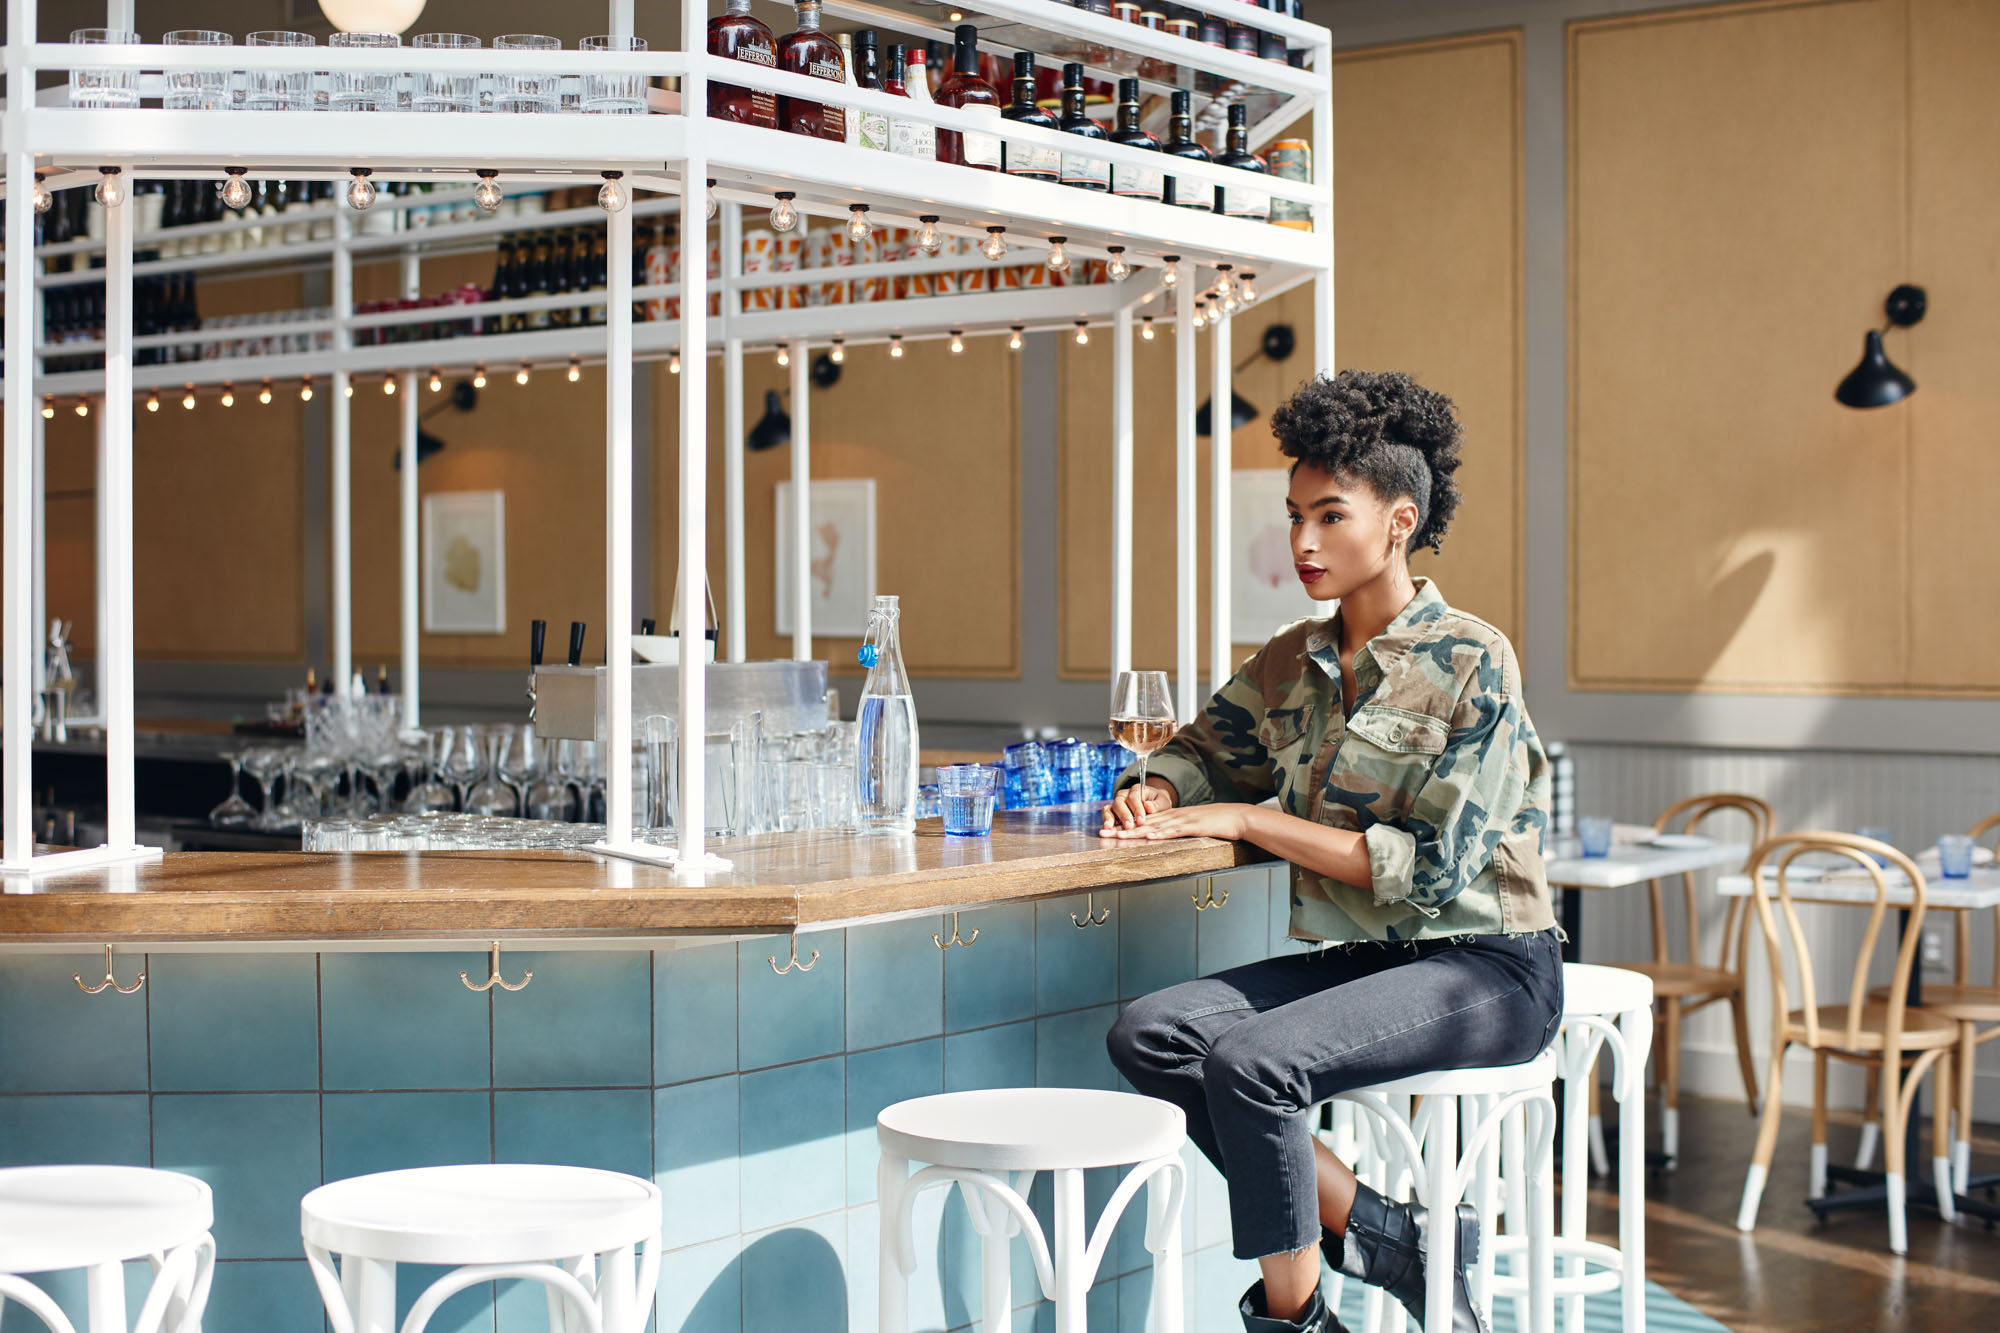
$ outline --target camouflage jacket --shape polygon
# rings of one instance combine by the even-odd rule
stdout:
[[[1523,704],[1517,664],[1508,638],[1489,624],[1448,606],[1431,581],[1419,579],[1413,599],[1381,635],[1357,650],[1353,666],[1359,693],[1351,717],[1343,711],[1336,617],[1303,620],[1287,627],[1250,658],[1189,725],[1152,758],[1148,772],[1172,783],[1182,804],[1262,801],[1274,795],[1289,814],[1364,834],[1372,873],[1373,892],[1292,866],[1290,932],[1292,938],[1336,943],[1538,931],[1555,925],[1540,847],[1551,793],[1547,758]]]

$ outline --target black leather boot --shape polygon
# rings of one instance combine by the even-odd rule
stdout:
[[[1358,1185],[1344,1237],[1322,1230],[1321,1250],[1332,1270],[1383,1290],[1400,1301],[1420,1329],[1424,1327],[1427,1211],[1419,1206],[1391,1201],[1364,1185]],[[1437,1333],[1489,1333],[1470,1299],[1466,1270],[1478,1261],[1480,1226],[1476,1207],[1463,1203],[1458,1206],[1458,1244],[1455,1265],[1452,1327]]]
[[[1243,1319],[1246,1333],[1348,1333],[1327,1305],[1322,1292],[1316,1289],[1309,1305],[1296,1320],[1288,1321],[1265,1314],[1264,1285],[1261,1279],[1249,1288],[1239,1302],[1239,1312]]]

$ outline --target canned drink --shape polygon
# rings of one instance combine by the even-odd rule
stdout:
[[[1307,184],[1312,178],[1312,159],[1310,143],[1299,138],[1275,141],[1266,152],[1270,173],[1274,177]],[[1301,202],[1273,197],[1270,206],[1270,220],[1272,224],[1293,229],[1310,231],[1313,227],[1310,206]]]
[[[773,271],[780,273],[797,273],[801,267],[806,238],[796,228],[791,232],[777,235],[773,253]],[[802,308],[807,304],[804,286],[795,284],[776,289],[777,300],[773,302],[774,308]]]

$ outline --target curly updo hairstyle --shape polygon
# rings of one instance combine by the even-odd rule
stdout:
[[[1272,428],[1283,454],[1300,464],[1325,470],[1346,481],[1365,481],[1387,502],[1407,497],[1416,503],[1419,518],[1407,545],[1411,553],[1426,545],[1437,551],[1462,498],[1453,476],[1460,465],[1461,426],[1450,398],[1418,384],[1406,373],[1345,370],[1331,377],[1321,375],[1306,383],[1272,413]]]

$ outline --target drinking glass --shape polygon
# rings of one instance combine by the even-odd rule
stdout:
[[[1974,841],[1970,836],[1952,834],[1941,836],[1937,844],[1941,876],[1945,878],[1966,878],[1971,875]]]
[[[466,729],[476,745],[481,764],[481,779],[467,792],[463,807],[469,813],[487,816],[514,816],[517,811],[516,796],[499,778],[502,762],[513,736],[512,728],[499,725]]]
[[[417,764],[417,777],[404,803],[404,810],[417,814],[440,814],[452,811],[455,806],[454,792],[438,777],[438,735],[434,732],[417,732],[412,735],[413,743],[421,749]]]
[[[451,784],[460,801],[459,808],[464,809],[463,801],[481,775],[481,758],[477,734],[480,729],[470,725],[459,728],[439,727],[441,776]]]
[[[570,742],[554,740],[541,740],[541,760],[538,766],[541,775],[526,792],[524,808],[528,818],[541,821],[567,822],[572,818],[568,778],[562,771],[564,749]]]
[[[1048,763],[1044,747],[1037,741],[1023,741],[1004,747],[1002,764],[1006,774],[1004,785],[1004,802],[1007,809],[1033,808],[1052,804],[1055,796],[1054,774]]]
[[[228,70],[185,70],[167,69],[164,75],[165,91],[162,105],[167,109],[222,110],[232,103],[231,76]],[[227,32],[191,29],[168,31],[162,39],[165,45],[220,47],[233,46],[233,37]]]
[[[1856,830],[1858,836],[1893,846],[1894,842],[1893,830],[1887,827],[1877,826],[1863,826]],[[1871,856],[1879,865],[1887,867],[1890,861],[1880,856]]]
[[[644,757],[643,798],[639,804],[639,821],[645,828],[665,832],[675,828],[677,793],[678,757],[676,752],[677,728],[674,718],[661,714],[652,714],[641,718],[635,728],[635,735]]]
[[[938,792],[944,831],[948,836],[987,836],[991,830],[998,775],[994,768],[984,764],[949,764],[938,766]]]
[[[398,75],[390,72],[360,72],[335,69],[332,74],[331,91],[331,108],[336,111],[398,111]],[[377,50],[400,48],[400,35],[389,33],[336,32],[330,37],[329,45],[336,50]]]
[[[1177,724],[1166,673],[1162,671],[1128,671],[1120,673],[1113,688],[1109,726],[1111,737],[1139,757],[1139,786],[1145,786],[1147,762],[1151,754],[1172,739]]]
[[[647,79],[644,75],[630,74],[605,75],[587,74],[582,79],[582,111],[587,114],[645,114],[647,110]],[[606,36],[586,37],[580,44],[580,50],[607,53],[644,51],[648,48],[646,39],[634,36]]]
[[[210,823],[219,827],[245,827],[256,818],[257,810],[242,798],[239,790],[244,757],[243,752],[230,752],[221,756],[231,767],[229,796],[210,811],[208,818]],[[1968,864],[1970,852],[1967,848]]]
[[[1115,741],[1105,741],[1094,746],[1095,758],[1091,800],[1110,800],[1115,794],[1117,780],[1137,756]]]
[[[69,106],[74,107],[101,108],[131,108],[139,105],[137,69],[103,69],[73,68],[69,75]],[[126,45],[140,43],[139,34],[132,31],[107,28],[82,28],[71,31],[69,42],[78,45]]]
[[[557,75],[497,74],[494,78],[492,110],[496,112],[529,113],[556,113],[559,105],[561,78]],[[495,38],[494,49],[505,51],[561,51],[561,40],[551,36],[528,34],[509,34]]]
[[[1578,819],[1578,831],[1583,856],[1592,858],[1609,856],[1612,841],[1614,820],[1600,816],[1585,816]]]
[[[275,784],[284,767],[286,751],[277,747],[258,747],[245,752],[242,757],[243,767],[260,786],[260,807],[252,826],[261,829],[274,828],[275,809],[274,794]]]
[[[444,72],[424,68],[419,64],[412,76],[412,110],[419,112],[475,112],[479,110],[478,85],[479,77],[476,71]],[[459,33],[429,33],[417,35],[412,45],[420,52],[478,50],[482,44],[478,37]]]
[[[252,57],[246,72],[245,97],[240,106],[251,111],[313,110],[315,101],[313,72],[304,70],[278,71],[257,68]],[[312,35],[291,31],[267,30],[250,33],[245,42],[250,47],[273,47],[296,48],[315,46]]]
[[[526,814],[527,789],[541,774],[542,748],[535,735],[532,722],[508,728],[509,739],[502,752],[498,770],[499,777],[515,791],[521,810]]]
[[[918,785],[915,818],[919,819],[936,818],[940,816],[941,808],[940,787],[936,782]]]
[[[1056,789],[1055,804],[1066,805],[1088,800],[1090,796],[1090,772],[1092,752],[1084,743],[1072,737],[1051,744],[1045,747],[1054,771]]]

